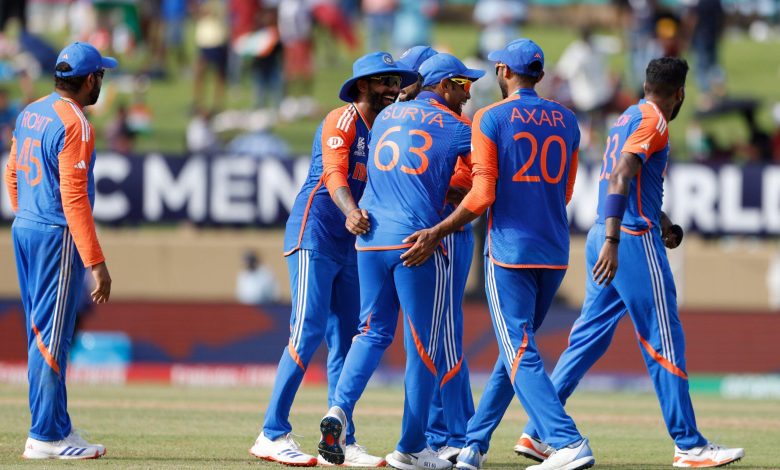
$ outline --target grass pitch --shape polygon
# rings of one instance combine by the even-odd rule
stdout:
[[[76,427],[89,431],[88,439],[103,443],[107,448],[106,458],[83,462],[51,461],[26,461],[20,458],[29,423],[26,386],[0,384],[0,468],[141,468],[162,469],[282,467],[255,459],[247,453],[257,434],[270,389],[187,388],[154,386],[70,386],[70,413]],[[671,469],[673,445],[666,432],[655,397],[649,394],[597,393],[576,393],[567,407],[583,434],[589,437],[597,460],[597,469]],[[746,458],[728,468],[780,469],[780,402],[727,400],[698,394],[694,398],[699,426],[708,438],[724,444],[746,446]],[[355,417],[359,441],[375,454],[392,452],[399,435],[403,396],[401,388],[370,388],[358,405]],[[320,417],[327,411],[325,388],[304,386],[298,395],[291,420],[303,449],[315,454]],[[494,436],[486,467],[490,469],[521,469],[533,463],[515,455],[511,449],[526,420],[521,407],[514,403]]]

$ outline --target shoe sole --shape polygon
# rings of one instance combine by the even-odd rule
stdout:
[[[390,458],[386,458],[387,465],[388,465],[393,468],[400,470],[415,470],[416,468],[415,464],[414,463],[410,464],[402,463],[399,461]]]
[[[514,448],[515,453],[518,455],[539,463],[544,462],[545,458],[542,458],[533,450],[523,446],[516,445]]]
[[[587,457],[585,458],[579,459],[561,468],[561,470],[582,470],[590,468],[595,465],[595,459],[592,457]]]
[[[22,454],[22,458],[28,460],[87,460],[98,459],[104,456],[106,454],[105,450],[102,454],[97,450],[94,455],[84,456],[65,456],[46,454],[39,454],[32,456]]]
[[[738,456],[738,458],[725,462],[715,465],[695,465],[699,462],[691,462],[691,465],[676,465],[676,463],[673,464],[673,467],[682,468],[710,468],[725,467],[741,460],[743,458]]]
[[[336,465],[340,465],[344,463],[345,458],[344,451],[340,445],[339,440],[343,431],[343,427],[341,423],[337,418],[330,416],[326,416],[320,423],[321,439],[318,445],[318,453],[327,461]]]
[[[269,456],[260,456],[251,452],[250,448],[249,454],[258,459],[283,465],[293,467],[313,467],[317,465],[317,460],[314,458],[307,462],[289,462],[281,461]]]

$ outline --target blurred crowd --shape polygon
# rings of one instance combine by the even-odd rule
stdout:
[[[321,110],[311,92],[316,75],[314,45],[339,62],[338,48],[346,48],[355,55],[364,51],[386,50],[397,56],[413,45],[431,45],[446,52],[446,45],[433,44],[432,29],[435,20],[470,22],[479,29],[479,37],[467,62],[470,67],[490,68],[485,55],[522,34],[533,4],[544,4],[539,0],[9,0],[0,3],[0,144],[7,148],[15,116],[22,105],[34,98],[33,81],[52,72],[57,48],[42,38],[89,41],[101,50],[123,58],[125,75],[113,78],[119,93],[109,93],[96,109],[112,116],[103,130],[107,149],[132,154],[137,137],[151,130],[152,110],[145,95],[156,80],[178,80],[192,89],[184,138],[189,152],[213,152],[226,149],[247,154],[261,142],[275,156],[285,156],[289,151],[285,142],[271,133],[276,122],[319,117]],[[775,108],[772,128],[762,129],[756,118],[759,108],[768,104],[749,97],[731,97],[726,93],[728,80],[721,62],[721,46],[727,28],[743,28],[755,40],[766,40],[777,34],[780,0],[754,0],[737,2],[725,0],[609,0],[616,14],[607,19],[578,17],[579,35],[548,70],[541,92],[577,111],[583,130],[582,155],[585,160],[600,161],[604,132],[614,115],[639,97],[644,66],[652,57],[685,55],[691,61],[697,90],[694,118],[686,132],[687,154],[697,160],[725,161],[736,157],[743,161],[780,162],[780,107]],[[747,140],[723,145],[708,129],[710,120],[731,114],[744,122]],[[476,82],[466,114],[497,100],[497,88],[488,80]],[[253,100],[240,109],[228,109],[228,90],[249,76]],[[14,82],[22,92],[13,99],[3,82]],[[616,57],[625,54],[623,70],[615,70]],[[226,144],[222,134],[239,137]]]

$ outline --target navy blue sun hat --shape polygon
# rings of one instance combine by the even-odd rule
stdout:
[[[385,52],[374,52],[365,55],[357,59],[353,64],[353,76],[346,81],[342,86],[338,97],[345,102],[351,103],[354,99],[350,92],[352,88],[358,80],[367,77],[388,74],[396,74],[401,76],[401,88],[411,85],[417,81],[417,73],[406,68],[398,66],[389,53]]]
[[[99,71],[103,69],[111,69],[117,67],[118,63],[117,60],[111,57],[103,57],[95,47],[88,43],[78,41],[68,45],[60,52],[55,65],[64,62],[70,65],[71,70],[67,71],[55,71],[55,75],[59,77],[64,77],[85,76]]]
[[[485,75],[485,71],[476,69],[470,69],[461,61],[453,55],[445,53],[440,53],[425,60],[419,68],[419,72],[423,78],[423,86],[427,86],[434,85],[445,79],[456,77],[463,77],[475,81]]]
[[[421,65],[424,61],[438,53],[439,52],[429,46],[414,46],[405,51],[396,62],[399,65],[413,71],[418,72]]]
[[[521,38],[512,41],[506,45],[503,49],[491,52],[488,56],[489,60],[506,64],[513,72],[533,77],[537,77],[541,74],[541,70],[531,70],[531,64],[538,61],[544,69],[544,54],[540,46],[530,39]]]

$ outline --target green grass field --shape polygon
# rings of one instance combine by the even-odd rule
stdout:
[[[0,468],[147,468],[160,469],[282,467],[254,459],[247,452],[256,437],[270,389],[181,388],[154,386],[70,386],[70,413],[76,427],[89,431],[88,439],[106,444],[108,454],[102,460],[83,462],[31,462],[20,458],[29,423],[26,387],[0,384]],[[600,394],[583,392],[575,395],[567,407],[581,431],[590,438],[599,469],[671,469],[673,445],[666,432],[655,397],[649,394]],[[699,426],[708,438],[724,444],[746,446],[746,458],[728,468],[753,469],[780,469],[780,402],[728,400],[697,394],[694,398]],[[392,451],[399,435],[403,397],[401,388],[368,389],[357,409],[355,418],[359,441],[377,455]],[[325,388],[303,387],[294,406],[291,420],[303,449],[314,453],[319,436],[318,423],[326,408]],[[490,469],[523,469],[532,462],[516,456],[511,449],[526,420],[520,405],[514,404],[494,435],[486,467]]]

